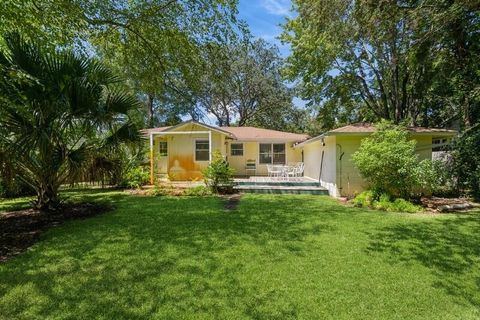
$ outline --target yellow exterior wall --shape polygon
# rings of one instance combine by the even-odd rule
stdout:
[[[328,136],[323,139],[325,140],[320,140],[307,144],[303,147],[305,168],[304,176],[320,181],[320,185],[328,189],[331,196],[337,196],[338,192],[336,182],[336,136]],[[323,165],[322,162],[322,151],[323,153]]]
[[[369,135],[338,135],[336,136],[326,136],[323,141],[324,145],[320,139],[305,145],[301,148],[304,154],[305,171],[304,176],[317,180],[320,178],[320,184],[328,189],[331,196],[344,196],[351,197],[360,192],[364,191],[368,187],[355,166],[352,159],[353,153],[357,151],[363,138]],[[432,158],[432,135],[415,135],[411,137],[417,141],[417,152],[419,161]],[[321,177],[320,176],[320,164],[323,150],[324,156]]]
[[[154,168],[156,175],[167,175],[172,180],[188,180],[201,179],[202,175],[201,171],[208,166],[208,161],[195,161],[195,142],[197,139],[204,140],[208,140],[208,134],[204,132],[210,129],[194,124],[189,124],[172,130],[171,132],[190,131],[201,131],[203,133],[179,134],[154,135]],[[218,150],[225,156],[225,135],[216,131],[212,131],[211,135],[212,139],[212,151]],[[168,145],[168,159],[162,159],[158,154],[160,141],[167,141]],[[164,169],[166,162],[166,173]]]
[[[416,150],[417,148],[417,153],[419,157],[419,160],[432,159],[432,138],[434,138],[430,135],[417,135],[413,138],[417,141]]]
[[[364,180],[361,176],[358,170],[354,165],[352,158],[352,154],[358,150],[361,140],[367,136],[336,136],[336,182],[339,195],[351,197],[364,190],[367,186]],[[343,152],[343,156],[340,159]]]
[[[235,174],[239,176],[247,175],[245,168],[247,160],[255,160],[256,166],[256,175],[268,175],[267,166],[264,164],[259,164],[259,143],[272,143],[267,141],[263,142],[253,141],[247,141],[243,142],[235,140],[228,140],[227,147],[227,159],[231,167],[235,168]],[[300,162],[302,161],[302,157],[301,150],[297,149],[293,149],[293,142],[286,142],[286,159],[287,163]],[[232,143],[243,143],[243,156],[232,156],[231,153],[231,147],[230,149]],[[249,171],[248,174],[253,176],[253,172]],[[274,143],[283,143],[281,142],[271,142]]]
[[[362,139],[367,136],[346,136],[337,136],[337,145],[341,146],[342,150],[337,146],[336,162],[337,164],[336,172],[337,176],[337,187],[341,196],[351,197],[360,192],[364,191],[367,187],[367,185],[355,166],[351,158],[352,154],[359,148]],[[414,135],[411,137],[417,141],[417,152],[419,161],[427,159],[432,159],[432,135]],[[340,153],[344,151],[344,155],[340,161]]]

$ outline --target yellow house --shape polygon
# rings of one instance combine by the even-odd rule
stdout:
[[[303,152],[305,167],[304,176],[314,179],[319,181],[320,185],[328,189],[330,195],[335,197],[344,196],[350,197],[364,190],[367,186],[354,165],[351,156],[359,147],[362,139],[366,137],[375,131],[375,127],[371,124],[365,123],[358,123],[332,130],[321,135],[299,143],[294,146],[294,148]],[[428,159],[432,159],[432,148],[440,146],[445,143],[455,135],[456,131],[452,130],[431,128],[415,127],[409,128],[411,138],[417,141],[417,152],[419,160]]]
[[[202,178],[202,170],[207,167],[211,159],[213,151],[218,150],[235,170],[236,176],[268,176],[267,165],[304,162],[303,178],[310,183],[317,182],[319,186],[327,190],[330,195],[336,197],[345,196],[350,197],[367,187],[351,159],[352,154],[359,148],[361,140],[375,131],[373,124],[363,123],[354,124],[332,130],[311,139],[306,135],[251,127],[216,127],[193,121],[188,121],[175,126],[147,129],[144,133],[149,138],[150,148],[151,182],[153,183],[156,177],[167,177],[172,180],[193,180]],[[446,143],[457,133],[453,130],[416,127],[409,128],[412,139],[416,139],[419,160],[432,159],[432,149]],[[283,181],[277,181],[279,185]]]
[[[307,135],[250,127],[216,127],[193,121],[188,121],[175,126],[148,129],[144,131],[149,140],[150,148],[151,182],[154,182],[155,177],[168,177],[172,180],[190,180],[202,178],[202,169],[208,166],[213,151],[218,150],[235,170],[236,175],[267,175],[267,164],[285,164],[303,161],[301,150],[294,148],[295,143],[307,140]]]

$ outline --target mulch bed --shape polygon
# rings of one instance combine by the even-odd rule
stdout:
[[[240,201],[241,197],[241,195],[239,194],[234,194],[232,195],[224,196],[225,200],[226,200],[224,204],[224,209],[228,210],[232,210],[236,209]]]
[[[0,263],[6,261],[10,258],[24,251],[38,241],[41,233],[52,227],[57,226],[68,220],[78,219],[82,219],[101,214],[106,212],[112,210],[112,207],[100,204],[83,203],[75,205],[66,205],[54,212],[46,212],[32,209],[28,209],[8,212],[0,213]]]
[[[435,212],[445,212],[462,211],[474,208],[478,208],[478,204],[474,203],[468,199],[464,198],[450,198],[432,197],[428,198],[423,196],[420,201],[422,206],[426,208],[428,211]]]

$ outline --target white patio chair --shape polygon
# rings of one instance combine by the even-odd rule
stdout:
[[[293,178],[297,176],[297,172],[298,170],[297,166],[293,165],[295,166],[286,166],[285,169],[285,176],[288,181],[291,176]]]
[[[282,177],[283,171],[283,166],[275,165],[271,165],[271,171],[272,177]]]
[[[273,175],[273,166],[271,164],[267,164],[267,167],[268,177],[272,177]]]
[[[299,162],[297,165],[297,175],[298,177],[302,177],[303,175],[305,166],[303,162]]]

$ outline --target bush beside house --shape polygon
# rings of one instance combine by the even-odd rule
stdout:
[[[417,199],[425,195],[430,196],[434,194],[446,193],[453,188],[454,181],[447,163],[440,161],[424,160],[420,162],[415,151],[416,141],[410,140],[408,130],[404,127],[385,121],[377,124],[377,131],[370,136],[362,140],[360,147],[352,156],[353,161],[360,172],[369,185],[369,190],[358,195],[353,202],[355,206],[368,207],[388,211],[416,212],[422,209],[407,200]]]
[[[203,174],[206,185],[215,193],[233,193],[233,185],[234,169],[230,167],[227,161],[223,158],[222,154],[218,151],[214,151],[212,155],[212,160],[208,167],[203,170]]]

